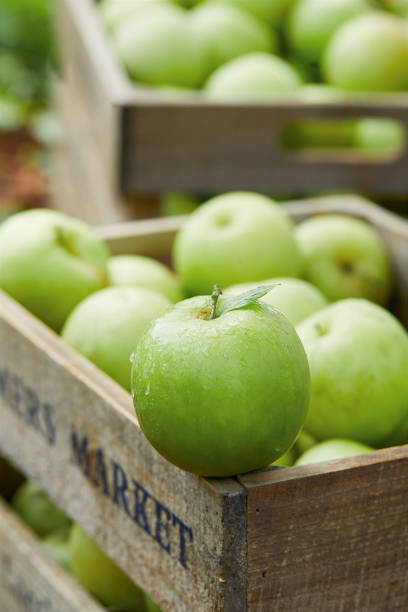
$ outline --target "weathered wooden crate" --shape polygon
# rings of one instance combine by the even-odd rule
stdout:
[[[118,564],[167,611],[243,612],[292,610],[298,612],[377,612],[406,610],[408,606],[408,509],[407,502],[408,470],[408,446],[385,449],[353,458],[300,467],[267,469],[227,479],[203,479],[178,469],[159,456],[143,436],[135,416],[130,395],[70,347],[7,295],[0,296],[0,450],[27,474],[38,481],[50,496],[90,533]],[[395,307],[406,306],[408,293],[408,223],[360,199],[340,197],[285,205],[294,220],[327,211],[346,212],[368,220],[381,231],[393,258],[399,290]],[[182,217],[123,224],[99,229],[114,253],[136,252],[161,257],[168,255],[175,233],[183,221]]]
[[[0,609],[4,612],[103,612],[103,608],[83,590],[76,580],[65,571],[47,554],[38,538],[32,533],[0,498]]]
[[[396,118],[408,128],[408,94],[345,97],[341,102],[319,103],[302,103],[294,98],[264,103],[214,103],[197,94],[171,100],[147,88],[132,84],[115,57],[103,30],[94,0],[59,0],[57,26],[63,63],[67,102],[82,135],[76,144],[79,159],[87,149],[87,165],[98,166],[98,173],[110,191],[120,194],[155,194],[168,189],[180,189],[198,193],[209,194],[234,189],[246,189],[267,192],[297,194],[317,193],[322,190],[344,189],[373,194],[408,193],[408,145],[398,156],[384,159],[348,151],[292,152],[281,147],[280,132],[290,122],[308,119],[346,118],[368,116]]]

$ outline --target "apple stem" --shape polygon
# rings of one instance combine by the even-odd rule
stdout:
[[[216,308],[218,299],[222,292],[222,291],[217,283],[213,286],[213,290],[211,296],[212,302],[212,307],[210,315],[209,320],[213,320],[215,318],[216,312]]]

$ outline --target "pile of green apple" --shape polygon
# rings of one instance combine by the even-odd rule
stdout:
[[[115,51],[131,78],[141,84],[160,89],[163,95],[178,98],[198,89],[210,100],[267,100],[290,96],[305,102],[324,102],[343,99],[349,92],[392,92],[408,90],[408,9],[404,0],[219,0],[101,0],[100,14]],[[394,152],[403,146],[404,132],[400,124],[390,119],[366,118],[367,123],[360,120],[296,126],[283,138],[286,146],[307,147],[331,146],[356,148],[369,152]]]

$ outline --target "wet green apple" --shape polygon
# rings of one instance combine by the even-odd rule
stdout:
[[[131,369],[130,356],[134,350],[140,337],[150,321],[164,312],[172,304],[165,296],[155,291],[139,287],[123,287],[119,286],[107,288],[95,293],[79,304],[69,317],[61,333],[63,339],[74,348],[126,389],[130,390],[130,375]]]
[[[205,96],[214,99],[223,99],[228,100],[240,98],[251,99],[267,99],[294,93],[301,85],[302,81],[297,71],[285,60],[275,55],[257,52],[248,54],[231,60],[213,72],[204,86]]]
[[[153,85],[172,85],[184,87],[196,87],[200,86],[208,73],[208,62],[207,51],[204,45],[198,40],[191,27],[187,12],[175,5],[163,4],[121,22],[115,29],[113,40],[116,51],[130,75],[134,80]]]
[[[139,255],[119,255],[111,257],[108,261],[108,276],[110,284],[114,286],[128,286],[143,287],[165,295],[170,302],[177,302],[184,298],[181,286],[181,281],[167,266],[152,258]]]
[[[207,295],[216,281],[222,287],[244,282],[262,280],[276,276],[298,276],[302,267],[301,258],[294,236],[292,222],[283,210],[268,197],[248,192],[234,192],[214,197],[197,209],[178,233],[173,248],[173,260],[174,268],[181,278],[189,295]]]
[[[371,5],[365,0],[297,0],[290,11],[287,23],[287,38],[290,48],[301,57],[311,62],[319,62],[325,48],[331,37],[338,27],[353,17],[369,10]]]
[[[224,477],[264,467],[277,459],[291,447],[304,423],[309,402],[309,371],[304,349],[292,325],[284,315],[259,302],[228,311],[228,305],[235,303],[242,305],[241,296],[220,296],[215,318],[211,318],[214,311],[211,296],[197,296],[178,303],[168,312],[154,321],[140,341],[133,356],[132,379],[132,393],[136,411],[142,431],[160,454],[180,468],[204,476]]]
[[[102,550],[96,543],[79,525],[75,524],[72,528],[70,539],[70,548],[72,571],[82,586],[104,605],[108,607],[123,612],[139,612],[144,609],[144,593]]]
[[[69,527],[71,523],[70,518],[52,502],[36,482],[32,481],[25,481],[19,488],[14,495],[11,502],[12,508],[29,527],[40,537],[44,537],[59,529]]]
[[[22,212],[12,216],[0,225],[0,287],[34,314],[58,332],[69,314],[78,303],[91,293],[107,285],[107,275],[106,268],[108,253],[106,246],[85,223],[58,212],[44,209],[39,209]]]
[[[209,59],[209,73],[223,64],[239,56],[254,52],[273,52],[277,50],[278,42],[276,37],[270,28],[247,12],[227,4],[213,1],[201,4],[190,13],[191,25],[197,40],[201,40],[207,51]]]
[[[282,278],[278,277],[260,282],[245,283],[231,286],[225,289],[225,293],[238,294],[264,284],[270,286],[273,282],[279,285],[275,287],[262,298],[262,301],[279,310],[288,317],[291,323],[295,326],[307,317],[328,305],[328,300],[316,287],[305,281],[294,278]]]
[[[349,438],[369,445],[380,446],[388,439],[398,426],[408,419],[408,335],[406,331],[393,315],[381,307],[366,300],[358,299],[349,299],[337,302],[316,313],[298,325],[296,329],[303,343],[308,356],[311,374],[311,401],[305,428],[319,440],[331,438]]]
[[[342,89],[354,91],[402,91],[408,89],[408,34],[406,22],[401,18],[379,11],[373,11],[351,19],[337,30],[327,46],[323,60],[323,67],[326,79],[330,83]]]
[[[322,462],[349,457],[366,453],[375,450],[373,447],[348,439],[330,439],[319,443],[305,452],[296,460],[295,465],[306,465],[314,463]]]
[[[382,240],[376,230],[365,221],[347,215],[328,214],[313,217],[299,224],[296,228],[296,236],[303,258],[304,265],[303,272],[304,278],[316,286],[331,301],[353,297],[361,297],[384,305],[388,302],[392,286],[392,275],[389,257]]]

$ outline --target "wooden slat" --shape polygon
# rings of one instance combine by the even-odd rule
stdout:
[[[248,552],[248,611],[294,610],[301,612],[320,610],[327,612],[377,612],[406,610],[408,606],[408,513],[407,498],[408,476],[408,446],[379,451],[358,457],[302,467],[275,469],[263,473],[243,476],[238,479],[247,489]]]
[[[4,612],[103,612],[103,608],[83,590],[77,581],[61,568],[55,562],[47,553],[39,540],[0,499],[0,609]]]
[[[231,581],[224,578],[245,575],[245,524],[243,488],[234,480],[206,481],[177,469],[158,455],[141,433],[133,409],[130,395],[76,352],[6,295],[0,293],[0,450],[29,477],[36,479],[53,500],[86,529],[122,568],[166,610],[224,609],[239,610],[245,595],[242,584],[231,590]],[[235,535],[233,540],[227,536],[232,529]]]

